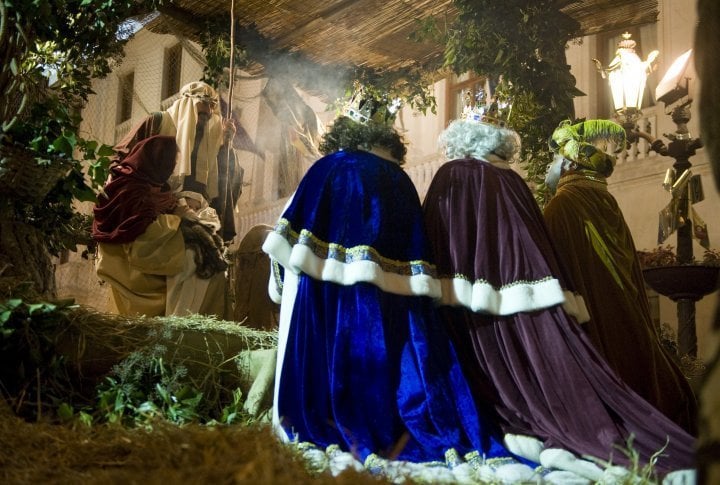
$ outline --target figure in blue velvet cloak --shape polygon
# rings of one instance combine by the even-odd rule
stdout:
[[[338,150],[316,161],[306,174],[262,248],[274,261],[275,278],[271,280],[271,293],[281,305],[279,345],[273,420],[284,438],[313,443],[320,448],[336,445],[366,463],[374,457],[413,462],[445,461],[449,456],[466,455],[465,460],[510,456],[497,439],[491,424],[478,414],[452,346],[434,311],[433,299],[439,297],[440,288],[430,261],[419,199],[412,182],[399,165],[406,150],[394,129],[395,146],[373,136],[371,129],[346,117],[338,118],[321,149],[338,148],[337,131],[357,129],[373,140],[360,145],[364,149]]]

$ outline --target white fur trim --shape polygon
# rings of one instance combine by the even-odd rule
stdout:
[[[280,311],[278,335],[278,348],[275,379],[274,386],[272,418],[272,424],[275,431],[282,440],[286,442],[291,440],[281,423],[281,417],[279,414],[279,402],[280,384],[282,376],[282,371],[287,345],[291,323],[291,319],[297,293],[298,280],[295,274],[289,273],[285,275],[283,287],[282,301],[280,307]]]
[[[441,303],[445,305],[462,306],[476,312],[487,313],[497,315],[509,315],[521,312],[528,312],[542,309],[566,303],[566,297],[571,295],[562,289],[558,280],[551,278],[536,281],[520,282],[497,289],[485,281],[477,281],[473,283],[463,278],[441,279],[442,291]],[[577,302],[572,298],[573,303],[577,306]]]
[[[384,271],[377,263],[365,260],[346,263],[332,259],[321,259],[307,246],[298,243],[291,247],[288,241],[277,233],[273,232],[268,235],[261,249],[275,259],[287,269],[297,274],[304,273],[316,279],[335,283],[346,286],[361,282],[374,284],[384,291],[401,295],[429,296],[435,298],[440,298],[440,282],[428,274],[404,275]]]

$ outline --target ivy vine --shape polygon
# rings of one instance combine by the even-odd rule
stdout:
[[[514,99],[512,125],[522,138],[522,163],[527,172],[528,181],[543,194],[545,170],[552,158],[546,141],[561,120],[574,118],[573,97],[585,95],[576,88],[576,82],[564,55],[567,44],[580,36],[580,25],[558,9],[554,0],[506,0],[499,2],[492,0],[455,0],[454,4],[460,13],[444,32],[445,47],[443,65],[457,74],[469,71],[495,78],[501,77],[509,83],[507,95]]]

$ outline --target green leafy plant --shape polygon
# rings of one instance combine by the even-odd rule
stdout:
[[[651,250],[647,250],[637,251],[638,256],[642,268],[649,268],[680,265],[675,251],[672,245],[659,246]],[[697,260],[694,256],[692,261],[686,264],[692,265],[715,266],[720,266],[720,251],[712,249],[706,249],[703,254],[702,260]]]
[[[113,372],[97,387],[97,403],[95,409],[88,411],[95,416],[97,421],[130,426],[151,426],[155,420],[162,419],[177,424],[184,424],[193,422],[211,425],[244,423],[252,420],[243,409],[243,393],[239,388],[232,390],[232,398],[217,415],[208,405],[207,398],[202,390],[197,388],[189,374],[186,366],[168,359],[168,349],[164,344],[159,343],[134,352],[113,368]],[[163,337],[170,338],[169,334]]]
[[[56,351],[55,335],[62,330],[62,323],[65,318],[65,311],[74,307],[73,301],[69,300],[58,302],[29,302],[19,298],[12,298],[0,301],[0,387],[7,395],[8,400],[18,414],[37,419],[41,417],[47,402],[55,402],[63,397],[56,390],[62,387],[66,392],[73,387],[65,385],[71,381],[64,359]]]
[[[720,266],[720,251],[711,249],[708,249],[704,252],[703,257],[702,264],[709,266]]]
[[[187,383],[184,379],[187,375],[187,369],[181,365],[168,366],[162,356],[167,349],[161,345],[157,345],[149,349],[134,352],[115,368],[112,376],[108,376],[98,390],[98,410],[105,421],[127,425],[146,424],[157,418],[163,418],[181,425],[199,418],[198,410],[202,399],[202,393]]]
[[[221,416],[220,423],[225,424],[234,424],[242,418],[245,418],[246,413],[242,410],[243,400],[243,392],[239,389],[235,389],[233,392],[233,399],[230,405],[224,407]]]
[[[0,220],[11,220],[17,226],[22,224],[36,228],[53,255],[64,249],[76,250],[77,235],[71,233],[78,225],[65,223],[73,218],[75,201],[95,201],[95,191],[106,179],[112,151],[110,147],[85,138],[79,134],[80,110],[92,92],[92,79],[106,76],[120,57],[131,27],[127,19],[141,12],[151,11],[161,2],[156,0],[140,3],[133,0],[69,0],[51,1],[47,0],[23,1],[8,0],[0,3],[0,51],[4,60],[0,69],[0,87],[6,100],[0,108],[0,188],[5,194],[0,204]],[[24,259],[22,254],[11,254],[11,246],[5,247],[5,238],[0,249],[11,260]],[[49,264],[44,254],[36,254],[37,267]],[[28,236],[28,231],[16,229],[20,239]],[[52,285],[40,284],[42,292]]]

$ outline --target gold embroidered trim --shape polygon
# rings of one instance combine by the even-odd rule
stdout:
[[[330,259],[347,264],[362,261],[370,261],[381,267],[384,272],[407,276],[422,275],[434,276],[436,272],[434,265],[426,261],[419,260],[415,261],[399,261],[383,257],[371,246],[363,245],[347,248],[339,244],[322,241],[309,231],[304,229],[299,232],[294,231],[287,219],[281,218],[276,225],[274,231],[289,243],[291,247],[299,244],[308,247],[319,259]]]
[[[500,291],[517,286],[524,285],[533,285],[543,283],[554,279],[554,276],[547,276],[538,280],[518,280],[508,284],[497,287],[493,285],[485,279],[479,279],[472,281],[467,275],[457,273],[452,275],[452,279],[459,279],[467,282],[473,285],[478,284],[485,284],[491,287],[495,291]],[[441,277],[442,280],[446,277]]]

